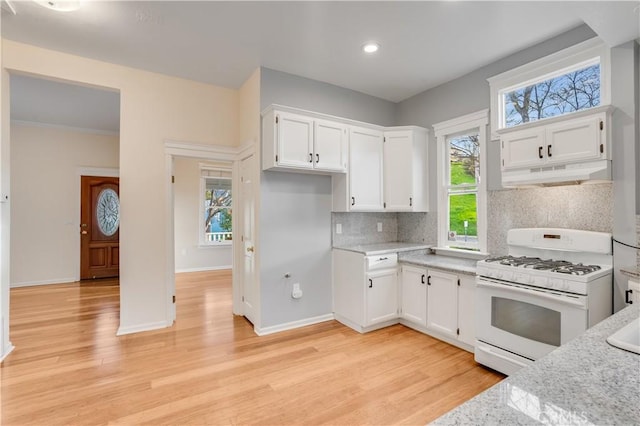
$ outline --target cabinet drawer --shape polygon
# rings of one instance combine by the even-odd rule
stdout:
[[[393,253],[389,254],[380,255],[372,256],[365,256],[365,266],[367,271],[371,271],[385,269],[391,269],[397,267],[397,253]]]

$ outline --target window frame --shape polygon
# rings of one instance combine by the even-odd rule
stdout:
[[[486,254],[487,250],[487,149],[489,114],[489,109],[483,110],[433,125],[436,140],[437,158],[437,168],[438,203],[437,212],[438,216],[437,235],[437,250],[444,251],[463,256],[473,257]],[[477,185],[477,223],[478,251],[451,247],[448,240],[449,190],[449,137],[459,136],[477,131],[480,154],[480,172]]]
[[[218,242],[214,241],[208,241],[206,237],[206,233],[204,229],[205,217],[205,213],[203,207],[205,205],[205,201],[206,182],[208,178],[215,179],[227,179],[230,181],[232,189],[232,204],[227,208],[232,209],[233,207],[233,200],[234,196],[233,189],[233,182],[232,169],[223,167],[214,167],[201,164],[199,168],[200,174],[200,188],[198,198],[199,213],[198,228],[198,237],[199,247],[213,247],[232,246],[233,242],[232,240],[227,240]],[[204,175],[211,173],[211,172],[220,174],[217,176]]]
[[[575,114],[586,110],[575,111],[552,117],[543,118],[529,123],[523,123],[506,128],[506,120],[504,108],[503,95],[513,90],[533,84],[574,71],[580,67],[600,63],[600,106],[610,105],[611,101],[610,66],[610,50],[601,39],[595,37],[552,54],[487,79],[490,85],[491,139],[498,139],[501,131],[509,131],[518,129],[522,126],[532,123],[541,123],[547,120],[562,117],[570,118]]]

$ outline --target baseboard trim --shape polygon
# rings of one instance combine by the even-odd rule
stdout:
[[[328,314],[290,322],[276,325],[262,328],[254,327],[254,330],[257,335],[262,336],[279,332],[298,328],[323,322],[328,321],[335,319],[333,313]]]
[[[223,266],[206,267],[196,268],[185,268],[177,269],[176,268],[175,273],[199,272],[212,271],[229,269],[233,269],[231,265],[225,265]]]
[[[11,343],[10,341],[8,345],[5,349],[4,352],[0,358],[0,363],[6,359],[6,358],[15,348]]]
[[[119,336],[154,330],[171,327],[173,325],[167,321],[159,321],[155,322],[126,327],[119,327],[116,333],[116,336]]]
[[[66,278],[59,278],[47,280],[32,281],[12,283],[10,284],[10,288],[26,287],[33,286],[48,285],[57,284],[70,283],[79,281],[79,277],[70,277]]]

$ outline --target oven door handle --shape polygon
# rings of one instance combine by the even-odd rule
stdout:
[[[549,292],[541,290],[539,291],[526,289],[524,288],[506,283],[497,283],[483,279],[478,281],[477,282],[477,287],[501,290],[519,294],[541,298],[552,301],[578,307],[582,308],[586,308],[585,303],[579,299],[574,299],[568,296],[554,294],[550,294]]]

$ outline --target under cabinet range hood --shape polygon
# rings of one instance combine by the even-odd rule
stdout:
[[[502,172],[502,186],[507,187],[532,186],[550,186],[572,184],[578,184],[590,181],[596,182],[601,181],[611,181],[611,160],[596,160],[586,162],[565,164],[505,171]]]

